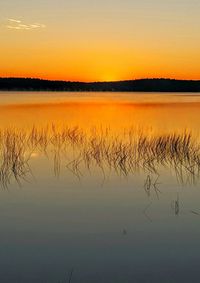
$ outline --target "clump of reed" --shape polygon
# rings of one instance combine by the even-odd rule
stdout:
[[[0,184],[5,188],[9,186],[12,176],[16,180],[19,185],[21,184],[21,180],[26,178],[27,174],[31,172],[29,167],[28,160],[29,159],[26,154],[26,134],[22,132],[15,131],[14,129],[8,129],[0,132]]]
[[[160,168],[166,168],[174,171],[179,182],[195,182],[200,173],[200,142],[192,136],[189,132],[162,134],[150,134],[142,130],[127,129],[118,133],[113,133],[110,128],[102,129],[93,129],[87,132],[77,127],[58,127],[55,125],[50,125],[43,128],[33,127],[29,130],[12,128],[0,130],[0,183],[4,188],[8,186],[13,178],[20,184],[22,180],[26,180],[27,175],[31,174],[30,162],[32,152],[36,151],[40,154],[44,154],[53,160],[55,176],[59,177],[60,171],[62,166],[69,169],[79,178],[82,176],[82,171],[86,169],[91,171],[97,167],[106,175],[108,172],[113,171],[119,175],[127,176],[141,171],[146,173],[159,175]],[[147,181],[146,186],[147,190],[152,186],[149,178]]]

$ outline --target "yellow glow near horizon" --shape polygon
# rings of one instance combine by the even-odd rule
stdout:
[[[48,7],[40,0],[24,3],[20,9],[13,3],[17,0],[8,0],[3,2],[0,14],[1,23],[0,28],[1,41],[0,52],[0,77],[31,77],[48,79],[78,81],[110,81],[157,77],[200,80],[200,42],[199,31],[200,19],[197,14],[200,3],[195,0],[170,0],[166,3],[156,0],[144,0],[124,1],[102,0],[101,3],[94,3],[89,0],[66,1],[58,0],[56,4],[52,1],[48,1]],[[26,16],[21,18],[21,8]],[[9,13],[7,18],[1,17],[1,13],[5,15]]]

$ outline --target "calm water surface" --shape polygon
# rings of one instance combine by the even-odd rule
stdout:
[[[110,93],[0,92],[1,167],[0,176],[1,189],[0,194],[0,282],[28,282],[117,283],[150,282],[200,282],[199,264],[200,258],[200,190],[198,157],[200,124],[200,94],[136,93]],[[113,143],[126,153],[134,155],[131,148],[136,142],[133,138],[145,137],[155,149],[155,155],[159,155],[158,146],[154,144],[162,137],[178,136],[178,143],[185,133],[191,136],[192,142],[177,153],[175,145],[174,156],[167,152],[165,160],[157,162],[159,156],[153,161],[146,160],[144,149],[140,150],[144,153],[137,166],[135,160],[127,161],[111,160],[111,167],[105,156],[101,157],[102,145],[107,148],[110,154]],[[11,152],[19,150],[24,163],[16,166],[14,162],[7,175],[5,160],[13,159]],[[87,162],[82,156],[91,156],[94,144],[101,149]],[[63,146],[63,135],[69,133]],[[188,157],[184,155],[184,150],[188,152]]]

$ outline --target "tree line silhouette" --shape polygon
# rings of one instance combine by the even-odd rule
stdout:
[[[0,78],[0,90],[17,91],[80,91],[103,91],[126,92],[130,92],[135,91],[140,92],[200,92],[200,81],[185,80],[165,79],[149,79],[129,80],[125,81],[105,82],[92,82],[88,83],[84,82],[57,81],[39,79],[29,78]]]

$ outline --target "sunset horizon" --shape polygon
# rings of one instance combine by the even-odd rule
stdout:
[[[195,82],[200,81],[200,77],[199,79],[191,79],[185,78],[187,79],[182,78],[164,77],[142,77],[125,79],[113,80],[96,80],[92,81],[74,80],[62,79],[58,79],[42,77],[35,77],[17,76],[0,76],[0,79],[22,79],[39,80],[57,82],[61,82],[80,83],[102,83],[106,82],[107,83],[133,81],[152,80],[162,80],[187,81],[193,81]]]
[[[200,52],[200,39],[198,35],[198,28],[200,21],[198,14],[199,3],[195,0],[172,1],[164,2],[153,0],[132,1],[128,0],[124,3],[111,0],[92,3],[88,0],[68,1],[59,0],[58,2],[37,0],[29,4],[22,0],[16,6],[16,0],[12,1],[3,0],[1,4],[0,27],[1,42],[0,51],[1,66],[0,71],[0,77],[32,77],[53,80],[78,81],[88,82],[97,81],[114,81],[147,78],[165,78],[195,80],[200,79]]]
[[[180,76],[168,75],[158,76],[160,75],[138,76],[134,77],[134,76],[121,77],[107,76],[109,77],[103,76],[99,76],[99,80],[98,78],[96,79],[91,76],[91,79],[82,77],[70,76],[53,76],[41,75],[41,76],[36,74],[34,75],[28,74],[24,74],[18,75],[14,73],[13,74],[11,73],[7,74],[3,73],[5,74],[0,74],[0,78],[22,78],[37,79],[55,81],[59,81],[80,82],[90,83],[95,82],[107,82],[128,81],[133,80],[154,79],[161,79],[182,80],[187,80],[198,81],[200,80],[200,76],[199,75],[195,76]]]

